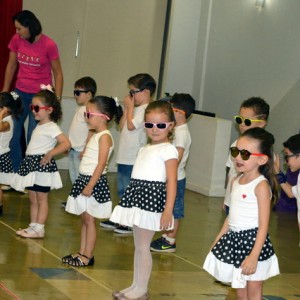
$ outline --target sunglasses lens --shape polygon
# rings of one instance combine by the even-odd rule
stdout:
[[[31,111],[36,111],[34,112],[38,113],[40,109],[38,105],[32,105],[31,103],[30,107]]]
[[[249,119],[244,119],[244,124],[247,126],[251,126],[251,120]]]
[[[242,150],[240,151],[242,159],[246,161],[247,160],[250,158],[251,153],[248,151],[246,150]]]
[[[160,129],[164,129],[168,126],[167,125],[166,123],[160,123],[156,124],[157,128]]]
[[[144,124],[145,128],[149,128],[147,129],[153,128],[154,124],[152,123],[145,122]]]
[[[80,92],[78,91],[74,91],[74,96],[79,96],[80,94]]]
[[[239,151],[237,147],[231,147],[230,150],[232,158],[233,157],[237,157],[239,153]]]
[[[237,124],[241,124],[242,122],[242,118],[240,117],[235,117],[235,120]]]

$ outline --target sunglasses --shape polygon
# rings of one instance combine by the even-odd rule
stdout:
[[[74,96],[80,96],[81,93],[87,93],[90,91],[86,90],[74,90]]]
[[[49,106],[41,106],[30,104],[30,110],[35,112],[38,113],[41,109],[45,109],[45,110],[53,107]]]
[[[241,123],[242,125],[243,121],[246,126],[251,126],[252,122],[263,122],[264,120],[255,119],[245,118],[244,118],[240,116],[236,116],[234,117],[236,122],[236,123],[240,125]]]
[[[265,154],[259,153],[252,153],[247,150],[243,149],[244,150],[240,150],[236,147],[231,147],[230,150],[231,156],[235,158],[236,157],[237,157],[240,152],[240,154],[242,159],[245,161],[249,159],[251,155],[258,156],[265,156]]]
[[[300,155],[300,153],[297,153],[289,155],[284,155],[284,158],[287,163],[288,163],[289,159],[289,158],[294,157],[299,157]]]
[[[110,120],[110,119],[107,115],[100,113],[88,112],[84,112],[84,117],[88,119],[90,119],[90,117],[94,115],[96,116],[100,116],[104,117],[108,120]]]
[[[154,127],[158,128],[159,129],[165,129],[170,126],[171,123],[172,125],[172,122],[164,123],[157,123],[145,122],[144,125],[145,128],[150,129]]]
[[[132,98],[135,94],[136,94],[143,91],[145,89],[138,89],[134,90],[130,90],[129,93]]]

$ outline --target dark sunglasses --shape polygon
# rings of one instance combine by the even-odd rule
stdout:
[[[265,156],[265,154],[259,153],[252,153],[247,150],[243,149],[244,150],[240,150],[236,147],[231,147],[230,150],[231,156],[235,158],[236,157],[237,157],[240,152],[240,154],[242,159],[245,161],[249,159],[251,155],[258,156]]]
[[[165,129],[170,126],[170,124],[173,122],[163,123],[157,123],[145,122],[144,125],[145,128],[150,129],[154,127],[158,128],[159,129]]]
[[[111,120],[110,119],[107,115],[100,113],[88,112],[84,112],[84,117],[88,119],[90,119],[90,117],[94,115],[98,116],[102,116],[106,118],[107,120]]]
[[[265,120],[256,119],[244,118],[240,116],[236,116],[234,117],[236,122],[236,123],[240,125],[241,123],[242,125],[243,121],[246,126],[251,126],[252,122],[262,122]]]
[[[132,98],[135,94],[136,94],[143,91],[145,89],[138,89],[134,90],[130,90],[129,93]]]
[[[74,90],[74,96],[80,96],[81,93],[87,93],[90,91],[86,90]]]
[[[284,155],[284,158],[287,163],[288,163],[289,158],[292,157],[299,157],[300,155],[300,153],[296,153],[294,154],[288,155]]]
[[[35,112],[37,113],[42,109],[48,109],[53,107],[49,106],[41,106],[30,104],[30,110]]]

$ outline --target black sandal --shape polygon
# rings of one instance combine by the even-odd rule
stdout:
[[[95,261],[94,259],[94,255],[92,258],[87,257],[86,255],[80,254],[80,256],[84,257],[89,260],[88,261],[87,263],[84,263],[80,257],[79,256],[75,257],[74,257],[70,260],[68,262],[69,265],[75,267],[82,267],[93,266]]]
[[[69,255],[62,257],[62,263],[66,264],[70,262],[69,261],[79,256],[75,256],[71,254],[69,254]],[[78,255],[82,255],[82,254],[78,252]]]

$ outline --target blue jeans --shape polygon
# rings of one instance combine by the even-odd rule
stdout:
[[[182,179],[177,181],[177,190],[176,197],[174,205],[173,214],[175,219],[179,219],[184,217],[184,199],[186,183],[186,178]]]
[[[133,170],[133,165],[130,165],[118,164],[117,169],[117,176],[118,194],[120,200],[129,184],[131,178],[132,168]]]
[[[81,161],[80,158],[80,152],[77,151],[72,148],[69,152],[69,173],[72,184],[74,184],[74,183],[77,178],[79,174],[79,166]]]
[[[24,151],[22,151],[21,140],[21,136],[26,118],[29,116],[28,124],[27,137],[27,144],[29,143],[32,133],[37,124],[37,122],[34,118],[33,114],[30,110],[29,106],[32,102],[32,97],[33,99],[34,94],[25,93],[17,89],[14,89],[21,98],[23,110],[21,114],[18,119],[14,118],[14,125],[13,136],[10,142],[10,150],[13,167],[14,171],[17,171],[21,163],[24,156]]]

